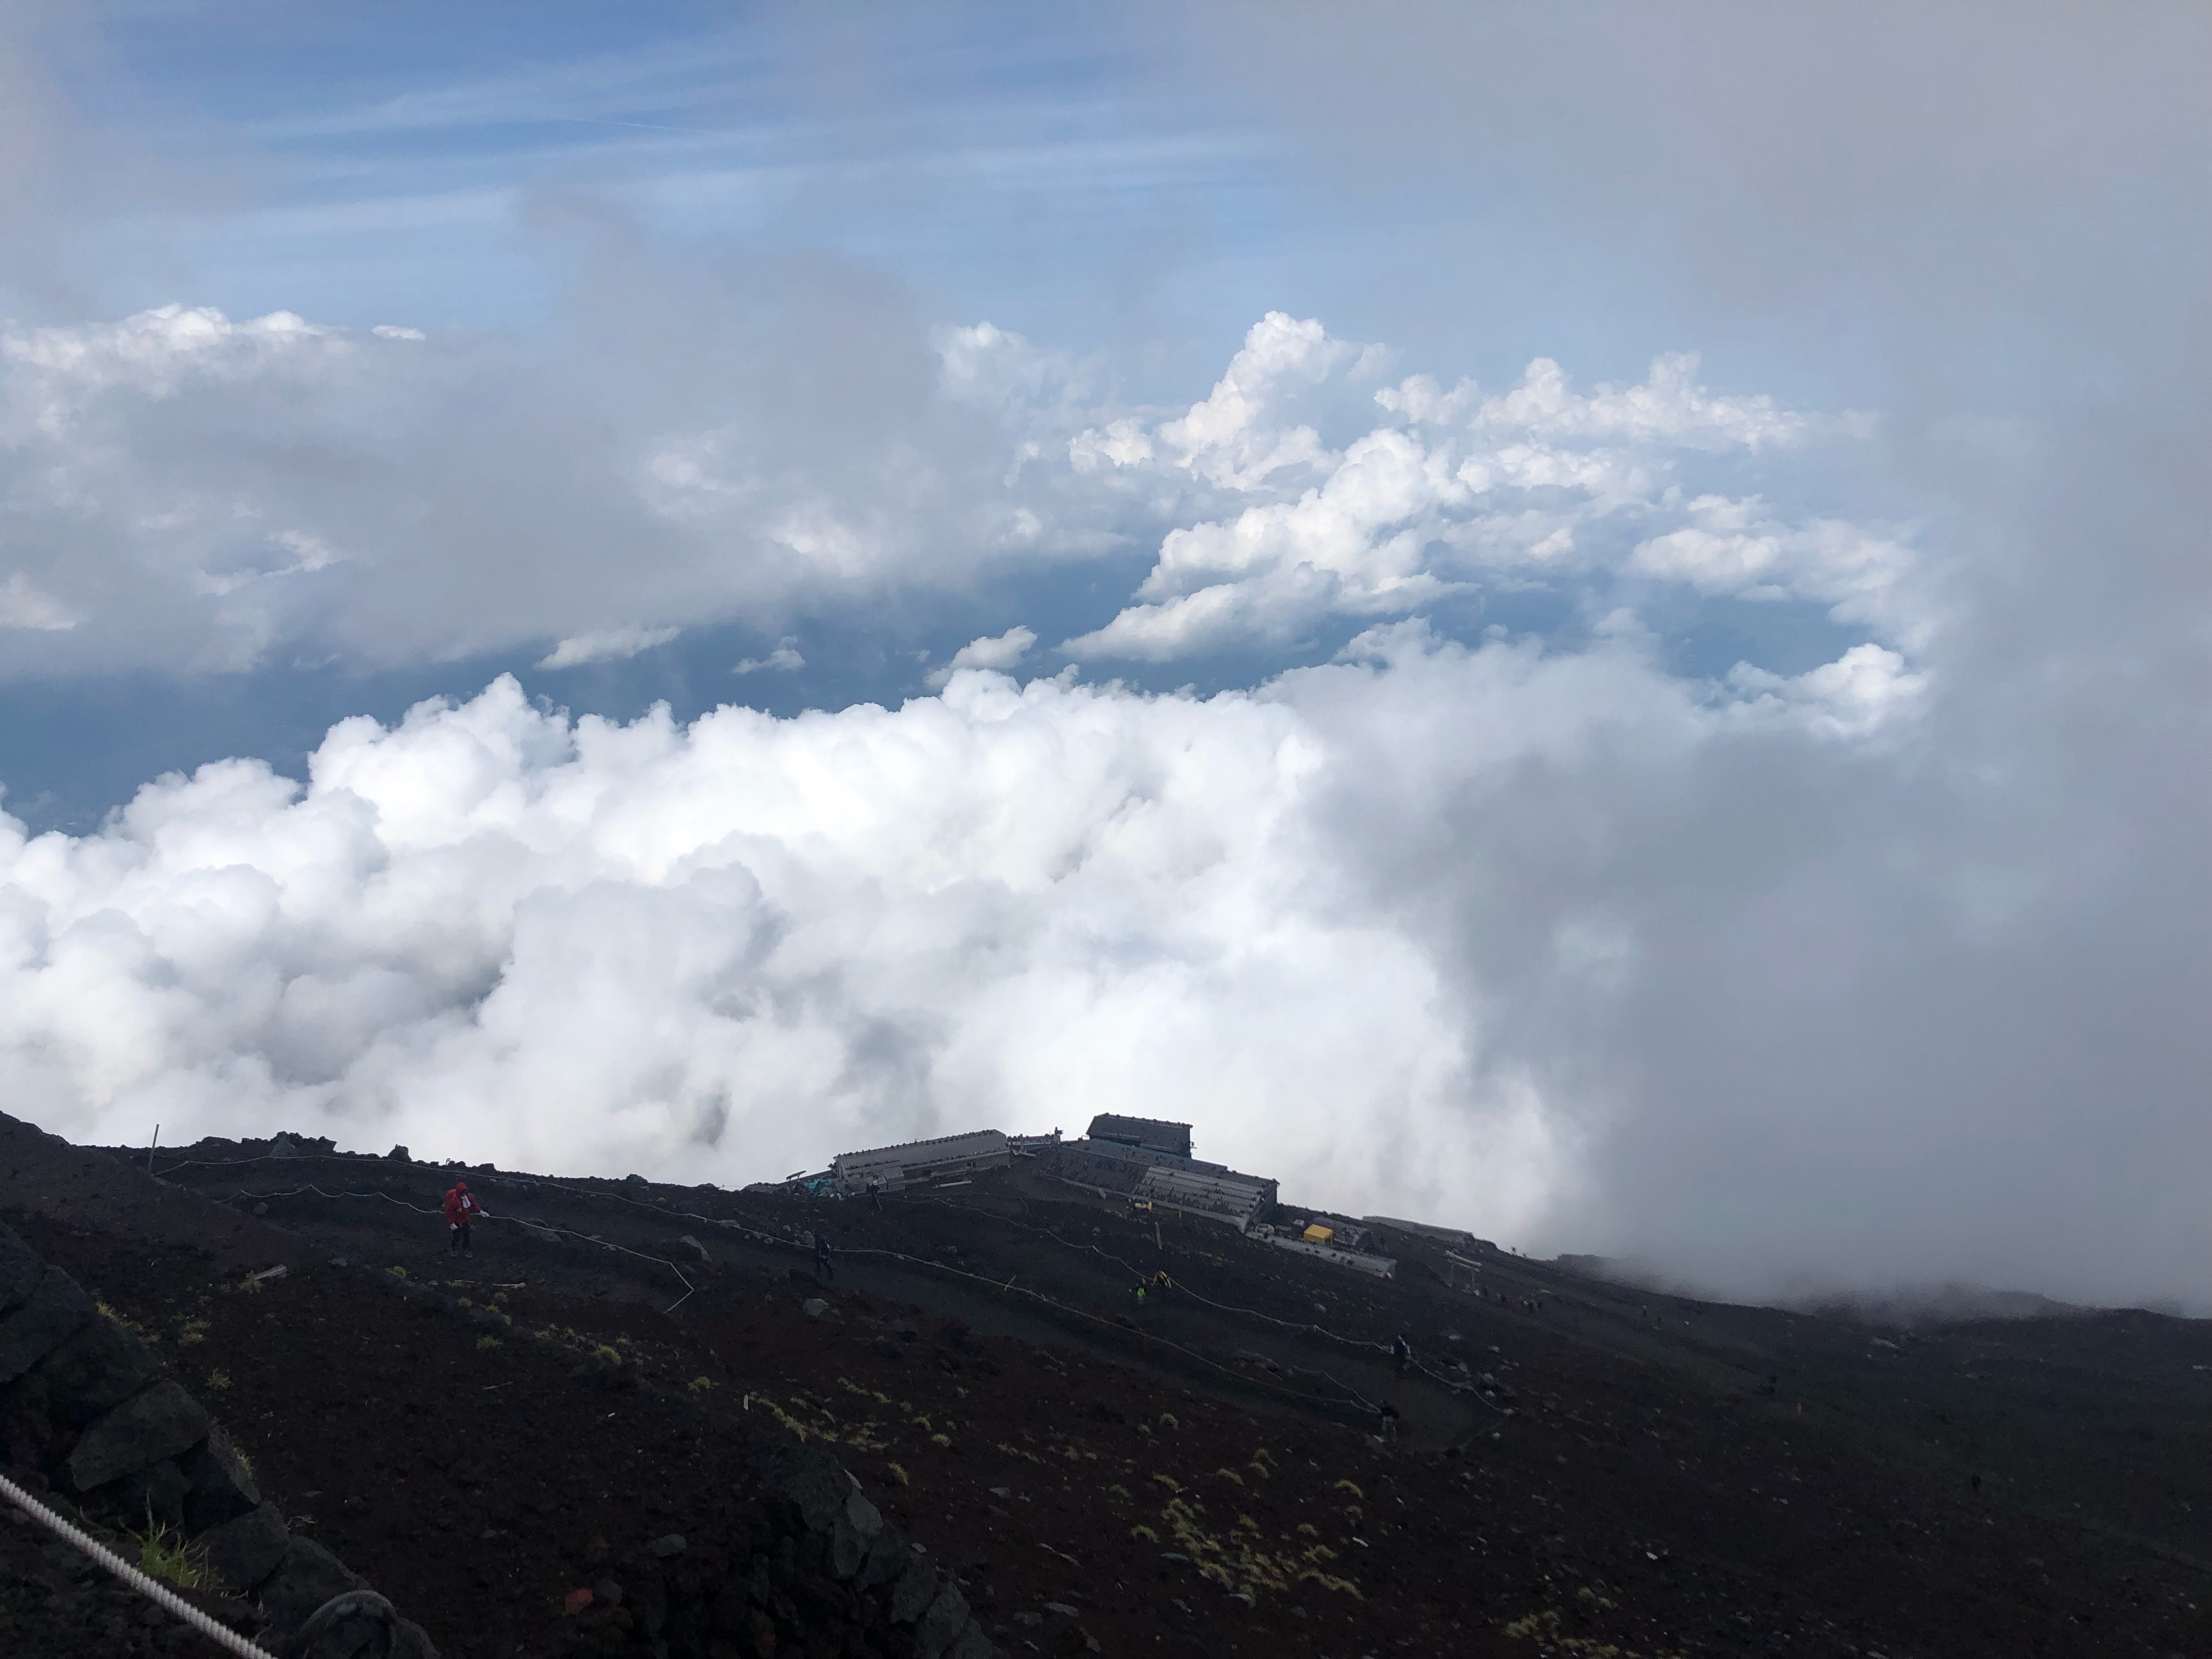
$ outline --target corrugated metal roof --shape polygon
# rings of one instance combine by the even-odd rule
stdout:
[[[928,1165],[1006,1152],[1007,1138],[998,1130],[981,1130],[840,1154],[832,1164],[841,1174],[850,1168],[878,1164]]]
[[[1114,1114],[1100,1114],[1093,1118],[1087,1132],[1091,1139],[1118,1141],[1167,1152],[1185,1157],[1190,1156],[1192,1146],[1192,1126],[1188,1124],[1126,1116]]]
[[[1228,1174],[1217,1174],[1156,1165],[1147,1170],[1135,1188],[1136,1196],[1182,1210],[1213,1216],[1242,1227],[1273,1200],[1274,1183]]]

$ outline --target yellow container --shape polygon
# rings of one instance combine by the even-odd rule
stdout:
[[[1306,1241],[1319,1243],[1327,1243],[1334,1238],[1334,1229],[1320,1224],[1311,1224],[1305,1228],[1303,1236]]]

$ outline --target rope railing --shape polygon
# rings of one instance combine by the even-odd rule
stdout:
[[[4,1475],[0,1475],[0,1493],[32,1518],[137,1593],[149,1599],[164,1610],[241,1659],[270,1659],[267,1650],[227,1627],[124,1559],[39,1500]]]

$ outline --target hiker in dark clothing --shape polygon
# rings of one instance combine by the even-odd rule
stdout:
[[[1394,1337],[1390,1351],[1395,1363],[1397,1372],[1402,1376],[1407,1370],[1413,1360],[1413,1351],[1407,1337],[1401,1333]]]
[[[825,1235],[817,1231],[814,1236],[814,1262],[816,1273],[826,1283],[834,1283],[835,1274],[831,1247]]]
[[[1400,1413],[1395,1405],[1386,1401],[1380,1406],[1380,1436],[1386,1440],[1395,1440],[1397,1437],[1400,1426]]]
[[[1164,1297],[1172,1289],[1172,1281],[1164,1267],[1156,1271],[1151,1281],[1152,1291],[1156,1295]]]
[[[879,1180],[871,1178],[867,1183],[866,1189],[872,1212],[880,1213],[882,1209],[882,1185]]]

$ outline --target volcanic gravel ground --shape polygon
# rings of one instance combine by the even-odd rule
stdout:
[[[1016,1653],[1415,1654],[2192,1655],[2212,1653],[2204,1525],[2212,1507],[2212,1334],[2203,1323],[2130,1314],[1884,1335],[1824,1319],[1651,1297],[1490,1252],[1483,1299],[1434,1283],[1435,1248],[1405,1239],[1394,1285],[1013,1172],[883,1205],[467,1172],[495,1214],[468,1261],[443,1252],[435,1198],[459,1172],[362,1158],[261,1159],[262,1146],[208,1145],[156,1166],[233,1208],[151,1183],[119,1162],[21,1132],[1,1140],[0,1215],[143,1330],[250,1451],[267,1490],[461,1659],[556,1653],[573,1631],[560,1599],[641,1540],[673,1530],[705,1552],[739,1550],[751,1520],[746,1433],[770,1422],[831,1449],[909,1540],[957,1571],[994,1638]],[[838,1243],[834,1286],[817,1285],[797,1240],[818,1227]],[[1163,1264],[1184,1289],[1138,1311],[1130,1284]],[[1431,1375],[1400,1377],[1379,1346],[1403,1328]],[[1403,1415],[1400,1438],[1377,1440],[1370,1406],[1389,1399]],[[438,1293],[422,1310],[390,1291],[396,1273]],[[283,1261],[289,1274],[247,1293],[244,1272]]]

